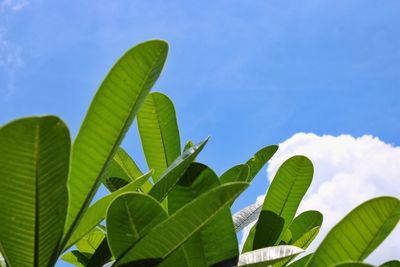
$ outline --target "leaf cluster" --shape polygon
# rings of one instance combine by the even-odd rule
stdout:
[[[167,56],[168,46],[164,41],[155,40],[142,43],[127,51],[114,65],[102,83],[91,104],[76,138],[72,142],[68,128],[60,118],[51,116],[21,118],[0,127],[0,267],[54,266],[59,258],[77,266],[246,266],[370,266],[362,262],[393,230],[400,218],[400,201],[393,197],[381,197],[369,200],[356,208],[334,227],[315,251],[294,262],[295,257],[304,252],[319,232],[323,219],[321,212],[310,210],[296,216],[298,207],[313,179],[313,165],[309,159],[301,155],[290,158],[282,164],[269,187],[264,202],[247,207],[232,216],[230,207],[277,150],[277,145],[268,146],[255,153],[253,157],[218,176],[209,166],[195,160],[206,145],[208,138],[197,144],[188,141],[182,150],[174,105],[165,94],[150,91],[160,74]],[[142,172],[133,159],[120,145],[135,118],[148,168],[148,172]],[[237,239],[237,233],[250,223],[254,224],[240,253]],[[102,183],[110,193],[93,203],[93,199]],[[392,261],[381,266],[399,266],[399,261]]]

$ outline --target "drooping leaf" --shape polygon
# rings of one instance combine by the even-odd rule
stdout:
[[[0,243],[1,252],[9,265],[21,267],[28,266],[51,266],[55,263],[63,232],[67,209],[68,197],[66,182],[68,175],[70,151],[70,139],[69,132],[66,126],[59,118],[51,116],[33,117],[20,119],[0,127]]]
[[[247,182],[251,182],[261,169],[270,159],[275,154],[278,149],[278,145],[273,145],[262,148],[257,152],[256,152],[254,156],[246,162],[250,169],[249,174],[247,178]]]
[[[93,254],[87,253],[82,253],[77,250],[73,250],[68,252],[61,257],[62,260],[69,263],[79,267],[86,267],[88,263],[89,259],[92,255]]]
[[[153,181],[156,183],[162,174],[174,161],[181,153],[181,149],[179,133],[174,105],[170,99],[165,95],[159,92],[155,92],[148,95],[138,114],[137,118],[138,128],[143,149],[147,163],[150,168],[155,170],[153,177]]]
[[[255,226],[251,230],[243,248],[244,252],[268,246],[279,244],[281,240],[292,221],[296,213],[297,209],[309,186],[312,180],[313,174],[313,166],[310,160],[303,156],[294,156],[284,162],[277,172],[267,192],[259,219]]]
[[[253,222],[258,219],[260,213],[262,208],[262,204],[260,203],[255,203],[244,208],[233,215],[233,219],[236,232],[238,232]]]
[[[114,200],[110,206],[107,213],[107,229],[109,246],[112,252],[112,255],[116,258],[120,257],[126,254],[129,249],[141,239],[154,227],[166,219],[168,216],[160,204],[153,198],[147,195],[140,193],[125,193]]]
[[[231,168],[221,175],[220,180],[221,184],[227,183],[228,182],[243,181],[247,181],[250,169],[248,165],[246,164],[241,164]]]
[[[159,266],[211,266],[217,263],[232,259],[237,259],[239,253],[237,239],[232,223],[232,216],[228,207],[205,226],[196,234],[183,244],[181,248],[173,253]],[[201,195],[220,185],[217,174],[205,165],[198,163],[192,163],[185,173],[171,192],[168,197],[169,213],[172,215],[181,208]]]
[[[148,194],[152,196],[160,202],[161,202],[166,198],[168,194],[183,175],[190,165],[195,159],[196,157],[201,151],[207,142],[208,138],[206,140],[194,146],[187,150],[172,163],[162,175],[159,180],[152,188]]]
[[[119,196],[127,192],[134,192],[144,184],[148,180],[152,173],[152,171],[150,171],[130,183],[124,187],[102,198],[89,207],[85,213],[77,227],[71,236],[70,240],[67,243],[64,250],[68,248],[83,237],[99,224],[105,217],[109,206],[111,202]]]
[[[329,266],[347,261],[363,261],[389,234],[393,230],[400,218],[400,200],[393,197],[378,197],[365,202],[357,207],[346,216],[336,225],[331,229],[314,253],[307,266],[313,267],[320,266]]]
[[[248,252],[240,255],[239,259],[238,266],[255,267],[264,267],[276,263],[280,261],[299,254],[305,251],[295,246],[286,245],[282,245],[284,246],[280,246],[268,247]]]
[[[144,237],[127,251],[128,252],[116,260],[115,266],[122,266],[127,263],[134,264],[141,266],[153,266],[158,264],[169,255],[177,249],[186,241],[196,233],[204,226],[211,221],[221,212],[247,187],[248,183],[238,182],[221,185],[212,189],[206,193],[198,197],[180,209],[164,221],[156,226]]]
[[[121,57],[106,76],[94,98],[73,145],[70,176],[68,182],[70,199],[66,226],[67,230],[63,242],[67,241],[89,205],[107,171],[108,166],[112,160],[120,144],[139,109],[159,75],[166,59],[168,47],[166,42],[156,40],[142,43],[132,48]]]
[[[310,210],[302,213],[295,218],[291,224],[289,228],[292,234],[292,239],[294,243],[297,240],[303,235],[309,231],[314,228],[322,225],[323,219],[323,215],[319,212],[314,210]]]

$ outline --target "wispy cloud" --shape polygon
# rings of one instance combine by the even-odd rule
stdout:
[[[17,45],[10,42],[5,36],[6,31],[1,29],[0,30],[0,74],[3,73],[6,78],[6,92],[1,93],[11,94],[14,90],[14,85],[16,72],[19,68],[23,66],[22,53],[22,49]]]
[[[16,15],[18,11],[22,10],[29,4],[29,0],[0,0],[0,71],[1,93],[3,96],[12,94],[14,90],[15,79],[17,71],[23,64],[22,53],[22,49],[20,45],[14,43],[7,38],[7,31],[9,28],[7,23],[8,19]]]
[[[312,160],[315,170],[314,178],[308,193],[299,208],[298,213],[312,209],[321,211],[324,216],[324,222],[319,235],[308,251],[313,251],[330,229],[352,209],[368,199],[379,196],[386,195],[400,196],[400,190],[400,147],[395,147],[369,135],[356,138],[349,135],[333,136],[329,135],[319,136],[314,134],[298,133],[281,144],[278,152],[271,160],[267,170],[268,179],[272,180],[280,165],[291,156],[298,154],[306,155]],[[389,259],[398,258],[398,248],[400,244],[400,227],[397,227],[391,235],[367,260],[374,264],[380,264]],[[249,227],[243,231],[243,243],[250,228]],[[264,196],[259,196],[258,201],[262,201]]]
[[[2,0],[4,1],[0,2],[0,10],[9,9],[15,12],[19,11],[26,7],[29,3],[29,1],[27,0]]]

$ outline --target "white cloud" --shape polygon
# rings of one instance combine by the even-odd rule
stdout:
[[[0,93],[5,94],[12,94],[14,90],[14,83],[16,72],[19,68],[23,66],[22,53],[22,49],[17,45],[12,44],[6,39],[5,34],[5,30],[0,29],[0,74],[2,72],[6,74],[7,80],[7,84],[5,87],[1,86]],[[2,89],[6,89],[3,92]]]
[[[354,208],[366,200],[377,196],[388,195],[399,197],[400,193],[400,148],[384,143],[376,137],[367,135],[357,138],[347,135],[334,136],[328,135],[319,136],[314,134],[298,133],[282,143],[276,155],[271,159],[267,171],[268,177],[271,181],[277,170],[282,163],[291,156],[300,154],[309,157],[314,165],[314,178],[309,190],[299,208],[298,213],[306,210],[313,209],[321,211],[324,216],[324,222],[318,237],[306,251],[313,251],[329,229]],[[397,227],[392,233],[372,255],[366,260],[374,264],[377,264],[387,260],[397,258],[400,245],[400,227]],[[249,226],[243,233],[242,244],[245,239],[250,228]],[[262,195],[256,201],[262,201]]]
[[[4,1],[0,2],[0,10],[6,9],[10,9],[15,12],[19,11],[26,7],[29,3],[29,1],[27,0],[2,0]]]

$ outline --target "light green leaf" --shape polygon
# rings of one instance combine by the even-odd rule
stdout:
[[[294,156],[284,162],[277,172],[267,192],[259,219],[257,223],[250,232],[244,246],[244,251],[261,248],[266,246],[270,246],[278,244],[290,225],[296,213],[297,209],[309,186],[312,180],[313,174],[313,166],[310,160],[303,156]]]
[[[251,182],[261,169],[270,159],[275,154],[278,149],[278,145],[273,145],[262,148],[257,152],[256,152],[254,156],[245,163],[249,166],[250,171],[247,179],[248,182]]]
[[[127,52],[118,60],[102,83],[92,102],[73,145],[71,171],[68,183],[70,200],[66,227],[67,231],[64,238],[64,243],[68,240],[90,203],[107,171],[109,165],[134,118],[160,73],[166,59],[168,47],[164,41],[156,41],[145,42],[134,47]]]
[[[144,237],[127,251],[127,253],[117,259],[115,266],[120,266],[127,263],[141,263],[147,266],[153,266],[158,264],[169,255],[177,249],[186,241],[196,233],[204,226],[211,221],[231,203],[248,185],[248,183],[238,182],[233,183],[228,183],[214,188],[198,197],[173,214],[166,220],[156,226]]]
[[[347,261],[363,261],[390,233],[394,229],[400,218],[400,200],[393,197],[380,197],[369,200],[357,207],[341,220],[338,224],[333,227],[316,250],[308,265],[306,265],[312,267],[323,266],[329,266]]]
[[[112,192],[113,192],[142,176],[143,174],[136,164],[128,154],[120,147],[119,147],[108,169],[106,177],[103,182],[106,187]],[[142,187],[146,192],[151,189],[152,185],[149,181],[147,181]]]
[[[244,208],[233,215],[234,226],[236,231],[237,232],[241,231],[243,228],[250,224],[254,221],[258,219],[260,213],[262,208],[262,204],[258,203],[255,203]]]
[[[168,216],[160,204],[153,198],[147,195],[140,193],[126,193],[115,199],[110,206],[107,213],[107,226],[108,240],[112,255],[116,258],[120,257],[127,253],[128,250],[148,233],[155,226],[165,220]]]
[[[292,245],[300,248],[305,250],[311,243],[316,237],[318,235],[320,228],[320,226],[316,226],[305,233],[293,243],[292,244]],[[273,265],[273,267],[279,267],[284,266],[293,259],[296,257],[294,255],[293,257],[289,257],[289,258],[278,263]]]
[[[181,153],[180,139],[175,110],[172,101],[165,95],[159,92],[155,92],[148,95],[138,114],[137,119],[138,127],[143,149],[147,163],[150,168],[155,170],[153,177],[153,181],[156,183],[162,174],[174,161]]]
[[[201,151],[207,142],[208,138],[206,140],[198,144],[183,152],[183,154],[176,159],[165,171],[162,175],[159,180],[152,188],[148,194],[152,196],[160,202],[161,202],[166,198],[168,194],[184,174],[196,157]]]
[[[221,184],[229,182],[242,181],[247,181],[247,179],[249,175],[250,169],[248,165],[246,164],[241,164],[231,168],[221,175],[220,180]]]
[[[374,267],[374,265],[372,265],[365,263],[361,262],[357,262],[349,261],[351,262],[346,262],[331,266],[334,267]]]
[[[295,246],[285,245],[280,246],[268,247],[248,252],[240,255],[239,259],[238,266],[255,267],[264,267],[273,264],[303,252],[305,251]]]
[[[59,118],[51,116],[33,117],[20,119],[0,127],[0,243],[1,252],[10,267],[16,266],[20,267],[29,266],[51,266],[55,263],[63,232],[67,209],[68,197],[66,185],[68,174],[70,151],[70,137],[67,127]]]
[[[119,196],[127,192],[134,192],[144,184],[148,180],[152,173],[151,171],[133,181],[129,184],[114,192],[102,198],[93,204],[85,213],[81,220],[64,249],[64,250],[68,248],[83,237],[99,224],[105,217],[109,206],[111,202]]]
[[[291,224],[289,228],[292,234],[292,239],[294,243],[297,240],[303,235],[309,231],[313,228],[317,227],[322,225],[323,219],[323,215],[319,212],[314,210],[310,210],[302,213],[295,218]]]
[[[79,252],[84,253],[88,253],[93,254],[101,243],[105,237],[105,233],[101,230],[97,228],[95,228],[89,233],[76,243],[76,246]]]
[[[69,263],[79,267],[86,267],[92,254],[88,253],[82,253],[77,250],[73,250],[73,251],[68,252],[61,257],[62,260]]]
[[[314,254],[309,254],[305,256],[296,261],[293,262],[286,266],[295,267],[302,267],[306,266],[306,264],[312,256]]]

